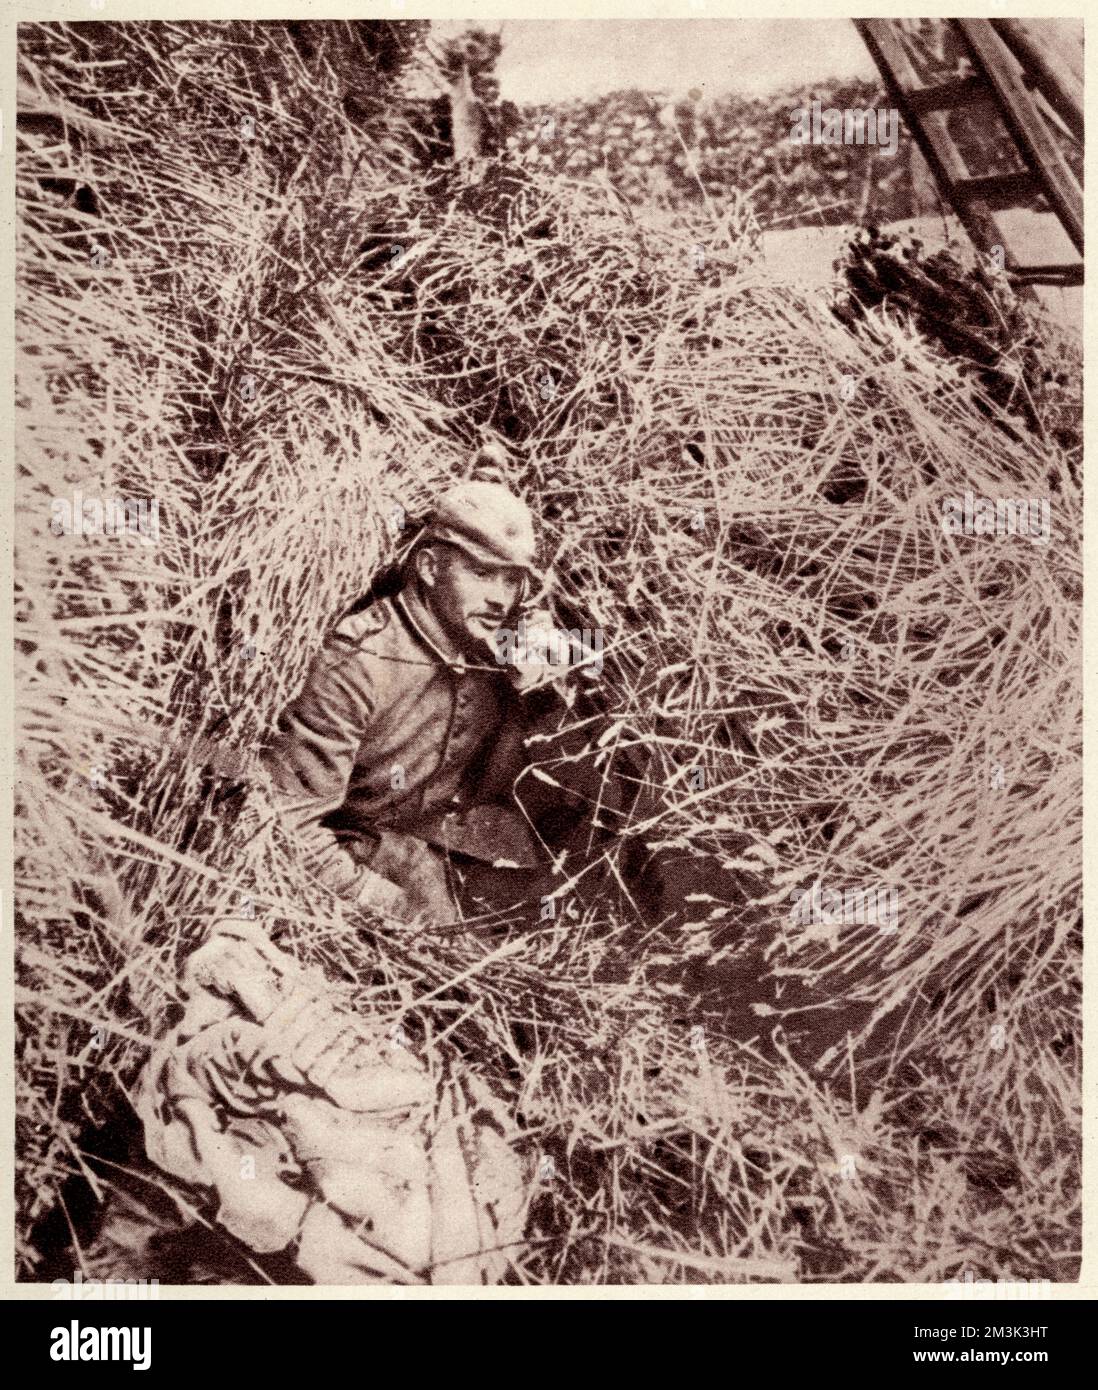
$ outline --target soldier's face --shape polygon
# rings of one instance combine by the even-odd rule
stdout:
[[[462,649],[493,647],[496,631],[513,615],[521,598],[523,578],[522,571],[507,565],[482,564],[455,546],[434,546],[424,554],[420,570],[432,612],[449,635]]]

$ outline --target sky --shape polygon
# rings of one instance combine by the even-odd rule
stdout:
[[[502,23],[503,50],[497,69],[502,97],[520,103],[538,103],[599,94],[630,87],[681,94],[697,89],[707,96],[730,92],[756,96],[827,78],[874,77],[876,69],[850,20],[633,20],[507,20]]]

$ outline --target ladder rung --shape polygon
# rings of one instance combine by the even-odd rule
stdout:
[[[1082,285],[1084,281],[1084,267],[1082,263],[1068,264],[1063,263],[1031,266],[1019,266],[1010,268],[1008,274],[1012,277],[1025,280],[1033,278],[1054,279],[1066,286]]]
[[[920,115],[935,111],[954,109],[971,105],[979,101],[992,99],[992,94],[985,81],[980,76],[970,76],[931,87],[911,90],[906,95],[908,106],[915,113]]]
[[[991,210],[1003,210],[1015,207],[1042,192],[1040,182],[1028,169],[1009,173],[966,178],[953,181],[952,191],[958,197],[968,202],[976,200],[985,202]]]
[[[946,117],[940,113],[930,113],[924,117],[912,113],[908,122],[913,137],[943,194],[955,208],[970,238],[977,247],[987,248],[1004,242],[993,218],[976,202],[971,205],[953,193],[953,186],[968,176],[967,168],[948,131]],[[892,101],[902,111],[906,110],[909,94],[920,87],[919,75],[898,36],[895,21],[859,19],[854,22],[885,81],[885,85]]]
[[[989,21],[974,19],[948,21],[962,35],[973,61],[985,75],[994,92],[1005,122],[1026,164],[1038,177],[1042,191],[1070,237],[1078,254],[1083,254],[1083,203],[1082,192],[1045,120],[1037,109],[1018,72],[1015,59]]]

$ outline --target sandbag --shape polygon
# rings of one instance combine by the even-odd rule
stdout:
[[[216,1220],[232,1235],[260,1255],[290,1250],[302,1271],[316,1283],[497,1283],[504,1279],[522,1243],[532,1175],[515,1149],[519,1136],[506,1108],[485,1083],[466,1071],[459,1076],[435,1056],[430,1067],[380,1025],[372,1025],[339,1006],[325,980],[273,945],[254,921],[222,921],[183,967],[183,1019],[159,1040],[138,1084],[135,1100],[151,1162],[185,1183],[210,1189],[217,1204]]]

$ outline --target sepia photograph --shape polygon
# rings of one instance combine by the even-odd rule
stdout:
[[[132,18],[108,0],[80,0],[70,14],[14,25],[14,422],[14,1279],[67,1306],[49,1356],[88,1361],[74,1304],[154,1301],[166,1289],[576,1289],[931,1286],[940,1300],[1045,1298],[1082,1274],[1083,490],[1083,21],[1073,18],[903,18],[726,18],[693,0],[678,18],[418,18],[396,0],[352,18]],[[143,1368],[138,1330],[121,1355]]]

